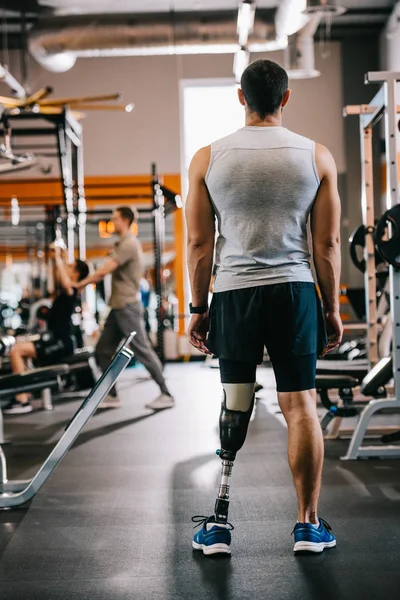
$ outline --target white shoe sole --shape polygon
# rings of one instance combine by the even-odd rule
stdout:
[[[115,408],[120,408],[122,404],[120,403],[122,402],[116,402],[106,401],[108,402],[103,402],[99,405],[97,410]]]
[[[30,405],[27,407],[23,405],[22,404],[20,408],[18,407],[10,410],[4,409],[2,411],[4,415],[14,415],[27,414],[32,412],[33,410],[32,406]]]
[[[175,404],[175,403],[166,404],[161,406],[161,405],[154,406],[150,403],[145,405],[145,408],[156,411],[159,411],[167,409],[174,408]]]
[[[231,548],[226,544],[215,544],[208,546],[203,544],[199,544],[194,541],[192,543],[193,548],[197,550],[202,550],[204,555],[223,554],[231,554]]]
[[[336,540],[329,542],[323,542],[319,543],[311,542],[297,542],[294,546],[293,552],[308,552],[319,553],[323,552],[323,550],[328,548],[332,548],[336,546]]]

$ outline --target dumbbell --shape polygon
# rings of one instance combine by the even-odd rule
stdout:
[[[5,357],[9,355],[11,350],[14,345],[16,341],[14,337],[10,335],[0,337],[0,357]]]

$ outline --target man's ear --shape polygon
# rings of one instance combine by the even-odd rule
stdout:
[[[286,106],[289,101],[291,95],[291,91],[292,90],[288,89],[285,94],[283,98],[282,104],[281,106],[282,108]]]
[[[245,98],[242,90],[239,87],[238,92],[238,98],[241,105],[244,106],[246,105]]]

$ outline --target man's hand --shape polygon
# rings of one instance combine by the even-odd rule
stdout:
[[[57,255],[61,255],[61,252],[62,248],[55,242],[53,242],[49,244],[49,249],[55,253]]]
[[[343,333],[343,327],[341,319],[339,312],[326,312],[325,315],[325,323],[328,336],[328,343],[322,354],[324,356],[336,348],[340,343],[342,339]]]
[[[209,316],[208,312],[206,313],[193,315],[188,329],[189,339],[192,346],[193,346],[202,352],[210,355],[212,354],[207,348],[205,344],[208,335],[209,327]]]

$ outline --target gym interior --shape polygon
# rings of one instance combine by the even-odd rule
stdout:
[[[393,0],[39,0],[0,0],[0,595],[5,600],[168,600],[209,599],[334,600],[400,598],[400,2]],[[234,461],[220,450],[219,422],[222,396],[218,356],[201,352],[189,342],[191,290],[188,266],[187,202],[189,165],[197,150],[244,127],[246,114],[236,94],[245,68],[257,59],[272,59],[288,72],[291,97],[282,114],[284,127],[329,148],[336,163],[341,207],[340,231],[342,264],[337,296],[344,333],[340,345],[317,361],[316,383],[317,411],[325,450],[319,511],[337,536],[337,546],[324,552],[294,552],[291,533],[296,524],[296,495],[287,459],[288,428],[278,400],[274,375],[267,349],[258,370],[245,443]],[[140,350],[127,323],[113,345],[104,337],[113,311],[122,311],[112,269],[122,263],[122,226],[141,259],[135,303],[142,333]],[[209,552],[191,539],[206,527],[217,497],[218,510],[229,505],[229,523],[234,524],[231,547]],[[70,346],[62,352],[52,337],[67,313]]]

